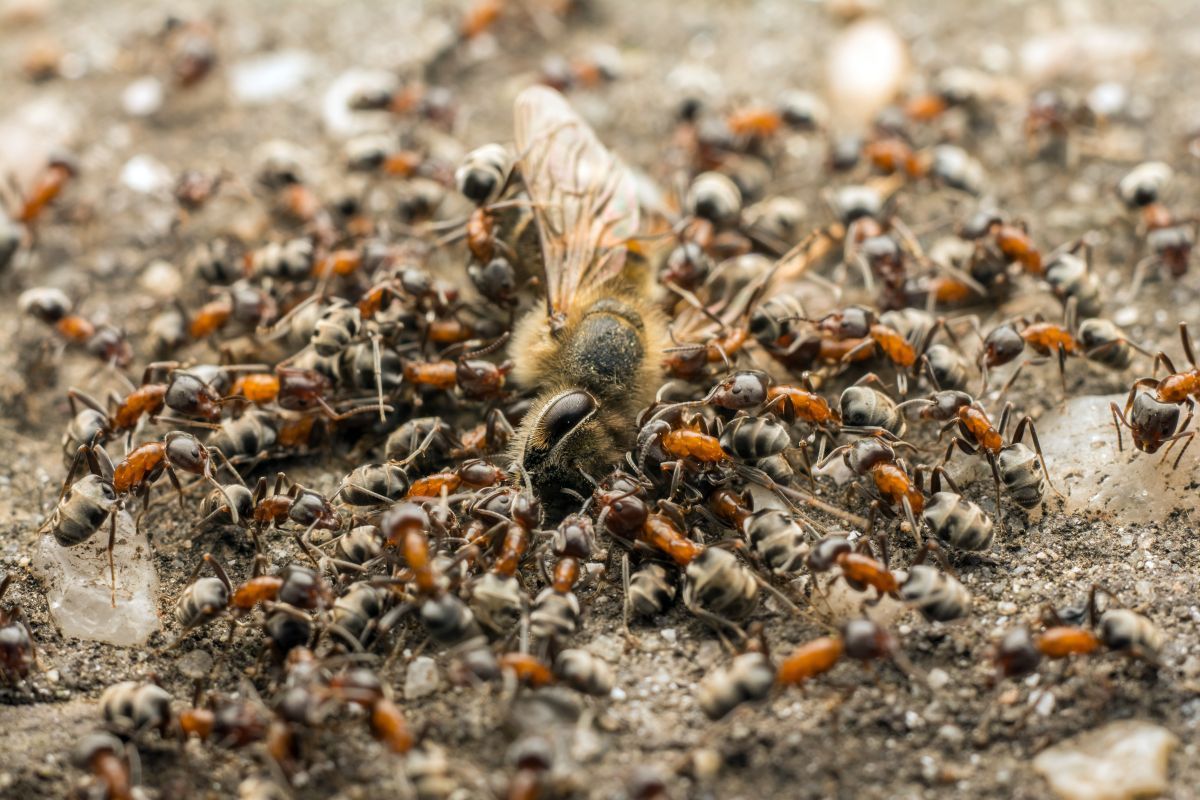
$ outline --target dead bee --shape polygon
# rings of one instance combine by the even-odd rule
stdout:
[[[523,90],[515,104],[517,150],[523,154],[520,171],[530,194],[541,235],[546,274],[547,308],[529,313],[517,326],[513,338],[514,377],[520,385],[541,389],[517,436],[513,457],[541,493],[560,498],[562,488],[589,489],[583,475],[597,474],[616,462],[634,434],[627,422],[652,400],[660,379],[665,326],[657,310],[647,304],[649,272],[625,247],[638,228],[637,190],[631,174],[606,150],[560,94],[542,85]]]

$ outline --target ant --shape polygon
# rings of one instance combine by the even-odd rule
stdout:
[[[1027,415],[1018,421],[1011,439],[1005,438],[1013,407],[1012,402],[1006,403],[998,427],[993,426],[987,413],[977,401],[965,392],[953,390],[939,390],[929,397],[910,400],[900,406],[919,406],[921,418],[943,422],[938,438],[956,426],[959,432],[951,439],[941,464],[947,463],[957,448],[968,455],[983,454],[991,468],[995,484],[997,514],[1000,508],[1001,486],[1007,489],[1015,502],[1025,508],[1035,507],[1043,497],[1043,478],[1061,498],[1061,493],[1052,484],[1033,419]],[[1033,452],[1022,443],[1027,430],[1034,446]]]
[[[0,681],[7,684],[13,684],[25,678],[30,672],[37,659],[33,638],[24,613],[20,606],[0,607]],[[0,601],[13,583],[13,575],[9,572],[0,582]]]
[[[1122,652],[1157,666],[1164,637],[1160,629],[1144,616],[1128,609],[1119,608],[1098,611],[1097,596],[1102,593],[1115,601],[1115,596],[1103,587],[1093,584],[1085,608],[1070,610],[1071,624],[1063,620],[1062,615],[1051,607],[1043,613],[1047,628],[1035,637],[1024,625],[1009,631],[998,644],[994,653],[994,663],[1000,677],[1020,677],[1035,670],[1043,658],[1060,659],[1078,655],[1088,655],[1103,647],[1114,652]],[[1080,622],[1086,619],[1087,627],[1076,624],[1075,617]]]
[[[1038,316],[1031,321],[1023,317],[1003,324],[994,329],[983,338],[983,348],[980,352],[977,362],[983,376],[981,393],[987,390],[987,370],[1012,362],[1028,347],[1038,354],[1039,358],[1027,358],[1015,369],[1001,391],[1001,397],[1007,392],[1025,366],[1044,363],[1052,354],[1056,353],[1064,395],[1067,389],[1065,373],[1067,356],[1082,357],[1116,369],[1125,368],[1131,360],[1131,350],[1150,356],[1142,347],[1130,341],[1114,323],[1100,318],[1087,319],[1082,324],[1077,321],[1077,300],[1070,297],[1065,306],[1063,324],[1057,324],[1044,321]]]
[[[813,322],[821,336],[820,358],[845,363],[864,360],[878,351],[897,368],[897,387],[901,395],[907,393],[907,372],[914,372],[937,331],[943,324],[939,321],[920,334],[915,329],[906,335],[883,323],[873,310],[860,306],[853,306],[831,313]],[[919,334],[923,338],[918,344],[909,339]]]
[[[45,211],[61,194],[71,180],[78,175],[78,163],[73,156],[63,153],[58,153],[50,156],[44,169],[39,173],[25,198],[21,202],[15,216],[16,220],[28,226],[34,225],[42,216]]]
[[[908,463],[896,454],[897,447],[917,448],[884,431],[880,431],[875,435],[862,438],[834,449],[817,465],[818,470],[839,454],[846,465],[855,476],[870,478],[878,494],[871,504],[871,515],[868,527],[873,529],[876,513],[885,509],[890,511],[897,507],[904,511],[917,543],[921,544],[921,534],[914,515],[923,513],[926,499],[921,489],[921,471],[919,467],[911,475]]]
[[[1200,393],[1200,368],[1196,363],[1192,342],[1186,323],[1181,321],[1179,328],[1184,354],[1192,369],[1182,372],[1177,371],[1170,357],[1160,351],[1154,358],[1153,372],[1157,373],[1160,361],[1170,373],[1161,380],[1153,377],[1137,379],[1131,388],[1123,412],[1114,402],[1110,406],[1118,437],[1118,449],[1122,451],[1121,424],[1130,429],[1135,448],[1153,454],[1165,443],[1169,445],[1163,459],[1178,440],[1186,439],[1174,463],[1176,467],[1197,432],[1188,430],[1195,408],[1194,396]],[[1179,407],[1187,408],[1183,424],[1179,424]],[[1148,387],[1152,392],[1138,391],[1142,387]]]
[[[978,273],[978,263],[990,257],[1005,264],[1017,262],[1027,274],[1039,276],[1044,272],[1044,263],[1042,254],[1029,234],[1026,224],[1022,221],[1007,223],[998,212],[986,210],[978,213],[961,228],[960,235],[963,239],[976,242],[976,249],[968,272],[973,275]]]
[[[78,544],[93,535],[107,516],[112,521],[107,549],[112,579],[113,603],[115,608],[115,564],[113,558],[118,513],[131,496],[142,496],[143,510],[135,520],[135,530],[139,530],[142,518],[149,509],[149,494],[154,483],[165,473],[177,490],[182,504],[184,493],[175,469],[202,476],[224,494],[226,489],[213,477],[210,451],[192,435],[181,431],[171,431],[161,440],[146,443],[129,452],[122,461],[114,465],[101,445],[95,442],[79,446],[67,474],[55,509],[42,528],[52,528],[57,540],[65,546]],[[90,471],[86,492],[75,492],[74,477],[85,461]],[[226,494],[227,507],[234,524],[238,521],[236,503]]]
[[[1172,168],[1161,162],[1147,162],[1137,166],[1120,181],[1117,188],[1118,197],[1128,210],[1140,212],[1138,235],[1144,235],[1150,254],[1138,262],[1135,267],[1129,297],[1136,297],[1148,269],[1161,264],[1174,278],[1180,278],[1187,272],[1195,239],[1195,233],[1198,220],[1195,216],[1177,218],[1162,201],[1162,193],[1173,176]]]

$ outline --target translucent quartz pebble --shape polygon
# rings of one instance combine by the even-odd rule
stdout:
[[[49,611],[64,636],[105,642],[123,646],[140,644],[159,628],[156,599],[159,583],[146,533],[135,535],[133,520],[127,511],[119,514],[114,554],[116,569],[116,607],[112,607],[112,595],[109,566],[106,551],[109,528],[108,523],[89,540],[72,548],[63,547],[48,533],[40,539],[33,566],[46,582]]]
[[[1122,720],[1073,737],[1041,752],[1033,761],[1034,769],[1046,779],[1057,796],[1066,800],[1123,800],[1130,798],[1159,795],[1168,789],[1168,764],[1170,752],[1179,742],[1176,736],[1161,726],[1138,720]]]
[[[1037,427],[1052,479],[1067,497],[1065,509],[1068,513],[1084,513],[1120,523],[1145,523],[1162,519],[1175,508],[1193,508],[1196,482],[1200,477],[1200,444],[1188,448],[1178,469],[1172,467],[1177,449],[1163,462],[1162,453],[1148,454],[1133,449],[1128,429],[1122,428],[1124,451],[1119,453],[1109,404],[1115,402],[1123,409],[1126,394],[1076,397],[1037,420]],[[1047,490],[1047,498],[1053,505],[1054,495]]]
[[[865,125],[883,108],[892,102],[907,79],[909,58],[906,45],[890,24],[879,18],[869,17],[850,24],[834,38],[825,56],[828,96],[837,123],[852,130]]]

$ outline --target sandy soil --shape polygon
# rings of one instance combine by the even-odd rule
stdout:
[[[559,705],[502,698],[497,689],[449,688],[403,705],[423,739],[445,747],[471,797],[503,789],[506,745],[521,731],[552,726],[569,745],[564,785],[587,797],[618,797],[633,769],[647,765],[663,770],[674,797],[1046,797],[1049,788],[1031,769],[1031,757],[1048,745],[1109,720],[1133,717],[1157,721],[1184,742],[1172,757],[1170,798],[1199,796],[1200,654],[1200,572],[1192,507],[1176,509],[1152,524],[1128,525],[1058,512],[1053,501],[1031,520],[1014,513],[988,559],[955,559],[976,603],[969,621],[935,627],[908,616],[897,624],[905,652],[919,668],[946,676],[937,691],[916,685],[889,665],[868,672],[850,664],[808,687],[710,724],[696,707],[697,682],[728,658],[708,629],[680,608],[638,629],[640,648],[621,638],[619,581],[589,593],[587,622],[577,642],[614,663],[622,696],[600,704],[565,696]],[[19,291],[42,283],[67,288],[89,312],[129,327],[136,345],[155,303],[138,287],[138,273],[155,257],[178,262],[185,247],[239,214],[234,200],[193,220],[177,237],[164,231],[172,209],[161,195],[139,195],[120,183],[121,169],[133,155],[149,155],[172,171],[200,167],[247,175],[254,145],[281,136],[309,147],[318,175],[335,175],[339,147],[321,129],[321,93],[349,67],[395,69],[420,51],[421,18],[445,13],[438,3],[279,3],[200,5],[221,15],[221,68],[192,93],[172,95],[153,119],[133,119],[121,111],[120,93],[133,79],[154,69],[145,39],[164,13],[140,3],[59,2],[32,24],[0,23],[0,118],[47,96],[62,101],[72,117],[83,174],[39,232],[39,250],[0,278],[0,561],[20,578],[9,598],[26,609],[39,649],[40,673],[0,693],[0,797],[62,796],[78,774],[68,766],[68,749],[99,720],[93,700],[114,681],[154,675],[181,700],[191,689],[161,634],[144,647],[123,649],[64,639],[56,630],[28,561],[64,474],[59,443],[67,418],[66,386],[87,385],[100,395],[110,380],[81,355],[39,355],[43,331],[15,311]],[[1074,169],[1026,158],[1018,107],[998,108],[999,131],[979,149],[1001,207],[1031,222],[1040,242],[1062,243],[1094,228],[1108,235],[1097,260],[1109,290],[1125,285],[1137,252],[1109,189],[1133,162],[1159,157],[1177,167],[1176,203],[1191,212],[1198,170],[1184,137],[1200,113],[1190,88],[1200,54],[1200,7],[1165,1],[1142,4],[900,2],[888,11],[924,74],[949,64],[986,65],[1020,77],[1021,46],[1039,33],[1095,22],[1141,32],[1153,43],[1145,58],[1106,65],[1103,53],[1091,75],[1065,75],[1060,84],[1084,93],[1109,72],[1126,83],[1145,116],[1106,137],[1116,157],[1085,156]],[[469,146],[508,136],[511,97],[547,53],[570,54],[595,43],[614,43],[623,53],[627,74],[614,86],[575,99],[613,149],[654,174],[676,99],[665,77],[681,61],[700,62],[719,75],[729,96],[771,98],[784,87],[821,87],[820,54],[837,26],[815,2],[608,2],[549,41],[516,25],[489,56],[450,76],[467,116],[459,137]],[[1035,680],[999,692],[988,687],[987,645],[1015,617],[1033,620],[1042,604],[1078,602],[1098,580],[1155,620],[1168,638],[1161,672],[1111,656],[1080,661],[1053,687],[1050,713],[1025,713]],[[356,728],[324,737],[297,797],[364,797],[405,791],[401,767]],[[151,741],[141,747],[143,782],[162,796],[231,796],[241,778],[262,771],[262,757]],[[172,626],[174,601],[201,554],[211,549],[244,571],[254,551],[248,541],[192,536],[190,516],[163,502],[148,517],[162,589],[159,609]],[[294,97],[251,108],[228,100],[228,66],[265,50],[295,48],[311,56],[311,75]],[[1176,283],[1152,283],[1127,310],[1126,328],[1140,342],[1177,351],[1176,323],[1197,318],[1195,273]],[[805,201],[813,226],[829,221],[820,199],[822,147],[800,145],[778,187]],[[94,65],[77,78],[31,84],[18,68],[31,45],[50,40]],[[1023,379],[1011,398],[1034,416],[1058,402],[1057,375],[1048,366]],[[756,614],[779,653],[821,632],[810,623],[770,610]],[[1068,375],[1071,394],[1122,392],[1132,378],[1074,364]],[[949,226],[957,202],[919,191],[905,201],[904,218]],[[349,464],[289,463],[287,469],[319,490],[332,490]],[[243,636],[229,662],[250,670],[258,646]],[[190,636],[182,652],[219,646],[224,629]],[[714,751],[721,767],[697,778],[695,765]],[[292,557],[282,537],[270,547],[277,565]],[[405,668],[402,658],[384,673],[400,688]],[[988,506],[991,484],[979,480],[971,494]],[[20,173],[24,159],[0,152],[6,168]]]

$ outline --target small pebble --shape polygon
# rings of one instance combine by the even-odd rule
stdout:
[[[405,698],[411,700],[427,696],[436,692],[439,684],[438,669],[435,660],[427,656],[420,656],[412,661],[409,665],[405,676],[404,691]]]
[[[1179,744],[1179,739],[1164,727],[1138,720],[1122,720],[1073,737],[1043,751],[1033,761],[1034,769],[1045,778],[1056,795],[1064,800],[1124,800],[1137,797],[1158,795],[1168,790],[1167,772],[1170,752]]]

